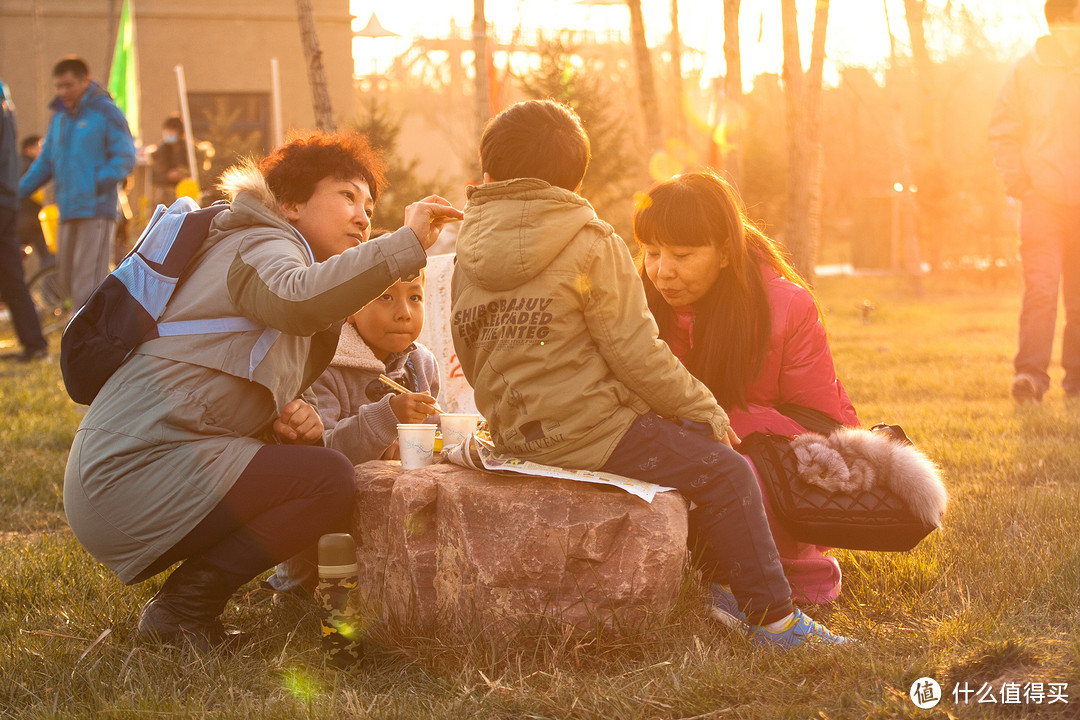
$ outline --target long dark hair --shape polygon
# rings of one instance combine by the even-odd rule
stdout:
[[[777,244],[749,221],[738,193],[724,180],[712,172],[691,172],[655,185],[638,201],[634,219],[634,238],[640,243],[664,246],[714,246],[728,262],[705,295],[694,304],[693,350],[683,359],[687,369],[710,389],[724,408],[746,407],[746,389],[762,368],[771,333],[770,311],[761,264],[765,264],[790,281],[811,291]],[[659,326],[662,339],[675,332],[675,314],[641,267],[640,271],[648,304]]]

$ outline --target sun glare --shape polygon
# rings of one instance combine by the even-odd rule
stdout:
[[[361,31],[375,12],[383,28],[397,36],[357,37],[354,41],[355,72],[360,75],[384,72],[394,57],[408,50],[412,38],[446,36],[453,32],[471,38],[473,3],[468,0],[421,0],[405,3],[377,3],[370,0],[351,0],[355,31]],[[887,0],[888,22],[884,3],[870,0],[831,0],[826,44],[826,83],[835,83],[843,66],[865,66],[879,72],[888,63],[890,24],[900,55],[910,54],[903,0]],[[928,35],[933,49],[949,47],[970,23],[977,23],[990,43],[1015,55],[1014,49],[1026,47],[1046,29],[1042,19],[1042,0],[1018,0],[1009,3],[980,0],[927,0],[927,16],[940,20]],[[486,2],[486,16],[498,38],[509,39],[517,28],[552,30],[568,28],[607,33],[624,33],[618,36],[628,42],[628,13],[624,4],[614,0],[608,4],[578,0],[503,0]],[[756,74],[782,72],[782,29],[777,0],[742,0],[740,16],[740,42],[744,84],[749,88]],[[723,3],[712,0],[679,0],[680,31],[684,45],[700,52],[703,83],[724,74]],[[670,0],[642,0],[649,46],[659,48],[665,44],[670,30]],[[808,64],[816,0],[797,0],[798,18],[804,65]]]

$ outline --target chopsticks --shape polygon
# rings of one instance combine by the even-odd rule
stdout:
[[[380,374],[379,380],[400,394],[406,394],[414,392],[396,382],[384,374]],[[433,405],[436,414],[443,414],[444,411],[436,404]]]

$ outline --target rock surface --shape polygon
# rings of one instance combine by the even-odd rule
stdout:
[[[370,599],[381,605],[384,619],[411,625],[443,624],[465,628],[512,629],[547,616],[587,630],[599,624],[636,626],[653,612],[669,609],[679,592],[686,557],[687,513],[685,501],[676,493],[659,493],[651,504],[616,488],[558,479],[479,472],[444,463],[404,472],[396,461],[372,461],[356,467],[357,490],[353,532],[356,539],[361,587]]]

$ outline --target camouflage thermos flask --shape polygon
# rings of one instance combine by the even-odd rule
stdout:
[[[319,580],[316,592],[316,598],[321,610],[321,633],[323,650],[328,663],[339,668],[348,667],[359,660],[363,630],[362,622],[353,592],[358,586],[358,569],[356,559],[355,541],[349,533],[334,533],[321,536],[318,545]]]

